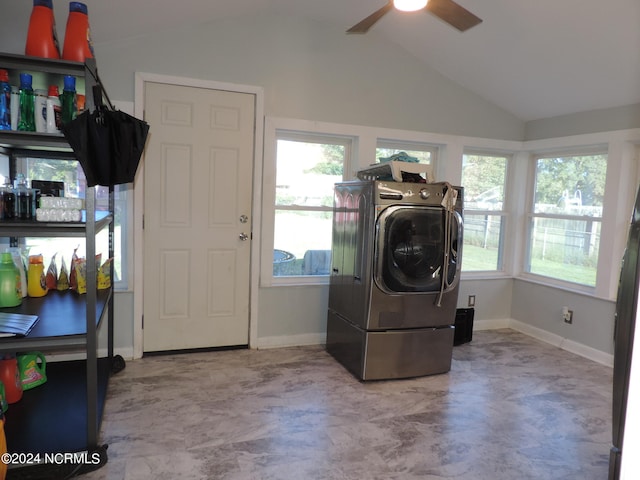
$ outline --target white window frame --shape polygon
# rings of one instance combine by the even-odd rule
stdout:
[[[462,270],[462,274],[467,278],[494,276],[505,276],[510,269],[511,262],[510,257],[512,254],[509,242],[512,212],[509,206],[511,203],[511,177],[513,168],[514,156],[514,152],[508,152],[497,150],[470,148],[465,148],[462,155],[488,156],[506,158],[503,189],[503,204],[501,210],[483,210],[469,209],[465,203],[464,210],[464,214],[498,216],[501,218],[501,226],[499,251],[498,253],[500,265],[496,269],[490,270]],[[463,158],[461,156],[460,163],[462,169]],[[465,254],[463,249],[463,268]]]
[[[336,143],[345,146],[345,162],[343,168],[343,179],[349,179],[357,150],[358,137],[344,133],[345,129],[337,125],[289,119],[267,118],[265,124],[263,187],[262,235],[260,275],[260,286],[325,285],[329,284],[329,275],[291,276],[273,276],[273,257],[276,210],[332,211],[332,207],[307,207],[293,206],[287,207],[281,206],[276,209],[275,199],[277,164],[277,143],[279,139],[298,141],[308,141],[316,143]]]
[[[610,155],[607,145],[585,146],[568,147],[532,152],[529,157],[527,195],[525,217],[525,223],[522,240],[523,249],[521,277],[539,283],[571,291],[579,292],[594,296],[600,288],[601,271],[603,262],[610,261],[610,256],[604,248],[606,244],[601,236],[606,225],[606,211],[608,200],[608,193],[607,187],[609,183],[608,178],[611,172]],[[595,220],[600,223],[601,234],[596,271],[596,281],[594,286],[572,282],[553,277],[546,276],[530,272],[527,266],[530,261],[531,249],[531,231],[535,217],[584,220],[584,217],[572,215],[554,215],[535,213],[536,173],[537,159],[553,157],[584,156],[587,155],[607,155],[607,168],[605,180],[605,192],[603,202],[603,214]],[[593,220],[593,216],[588,218]]]
[[[376,146],[376,151],[380,148],[397,150],[402,151],[408,151],[406,150],[417,151],[430,152],[431,160],[429,164],[434,170],[437,163],[438,155],[440,148],[437,146],[432,144],[408,141],[403,141],[395,139],[390,139],[378,138]],[[375,158],[375,162],[378,163],[378,158]]]

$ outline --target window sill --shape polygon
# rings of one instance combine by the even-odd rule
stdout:
[[[301,276],[279,277],[273,277],[270,285],[262,285],[260,286],[266,288],[277,287],[309,286],[320,286],[329,285],[330,275],[317,275],[315,276]]]

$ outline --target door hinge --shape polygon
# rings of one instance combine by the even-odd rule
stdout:
[[[143,331],[144,329],[144,315],[142,315],[142,325],[141,327]]]
[[[143,213],[142,220],[142,228],[144,231],[145,227],[145,216]]]

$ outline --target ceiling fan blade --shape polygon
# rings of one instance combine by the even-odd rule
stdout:
[[[429,0],[425,8],[428,11],[459,30],[464,31],[482,22],[480,18],[475,15],[456,3],[452,0]]]
[[[379,20],[387,13],[392,9],[393,5],[393,1],[389,0],[387,4],[352,27],[348,29],[346,33],[357,33],[361,34],[365,33]]]

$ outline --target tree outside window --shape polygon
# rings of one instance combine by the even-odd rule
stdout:
[[[595,287],[600,241],[600,236],[607,164],[607,155],[602,153],[588,155],[536,156],[535,161],[535,188],[529,224],[528,260],[524,269],[530,273],[573,283]]]

